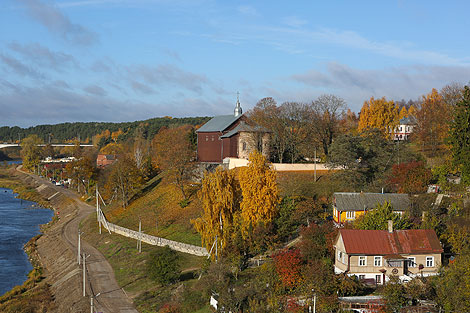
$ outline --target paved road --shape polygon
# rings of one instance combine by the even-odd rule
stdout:
[[[88,297],[99,294],[94,301],[96,312],[111,313],[138,313],[131,301],[124,292],[118,285],[114,276],[114,272],[111,266],[101,252],[89,244],[82,240],[82,252],[89,256],[86,261],[87,273],[87,280],[86,293]],[[78,210],[78,215],[66,223],[62,227],[62,237],[70,246],[73,251],[77,251],[78,233],[78,227],[80,222],[90,214],[95,212],[95,208],[81,201],[75,193],[62,187],[53,185],[47,180],[34,176],[35,180],[39,181],[53,188],[58,192],[74,200]],[[25,173],[31,176],[31,174]]]

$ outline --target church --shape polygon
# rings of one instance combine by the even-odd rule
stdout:
[[[225,158],[238,158],[247,159],[249,155],[253,150],[257,150],[267,157],[269,154],[269,131],[261,127],[254,124],[242,111],[238,97],[233,115],[226,115],[216,116],[209,121],[197,130],[197,156],[198,162],[218,163],[222,163]]]

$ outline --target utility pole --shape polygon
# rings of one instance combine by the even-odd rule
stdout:
[[[139,217],[139,239],[137,245],[139,252],[140,254],[141,252],[141,248],[142,244],[141,246],[142,240],[142,231],[141,224],[141,220]]]
[[[83,297],[87,296],[86,295],[86,259],[91,255],[86,256],[84,252],[83,254]]]
[[[315,146],[314,155],[314,182],[318,181],[317,180],[317,170],[316,166],[317,160],[316,148]]]
[[[94,313],[95,313],[94,310],[94,297],[98,298],[96,297],[100,296],[101,293],[96,294],[98,295],[92,296],[94,295],[90,296],[90,301],[91,311],[89,312]]]
[[[81,261],[81,235],[85,233],[79,230],[81,229],[78,229],[78,252],[77,257],[78,265],[80,265]]]

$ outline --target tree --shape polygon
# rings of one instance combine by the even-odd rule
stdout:
[[[162,128],[154,138],[152,142],[154,153],[154,162],[158,167],[164,171],[171,180],[180,190],[185,201],[187,201],[189,197],[186,191],[186,186],[193,173],[195,166],[195,152],[192,146],[190,139],[191,130],[192,126],[186,125],[174,128]]]
[[[395,129],[399,122],[399,113],[398,108],[395,104],[393,100],[387,101],[384,97],[380,99],[376,99],[375,100],[373,96],[369,101],[365,101],[360,113],[360,117],[358,127],[358,131],[363,132],[375,128],[380,130],[385,137],[391,137],[391,132]]]
[[[393,224],[393,228],[398,230],[403,229],[408,229],[411,227],[411,223],[407,219],[400,216],[400,214],[393,212],[393,208],[389,201],[382,204],[378,204],[375,209],[369,211],[355,220],[353,225],[355,229],[376,230],[388,230],[388,220],[392,220]]]
[[[328,156],[329,149],[334,137],[340,132],[340,124],[339,122],[344,116],[346,105],[345,100],[330,94],[326,94],[319,97],[308,106],[307,111],[308,109],[307,115],[309,122],[308,127],[312,134],[321,145],[324,155]]]
[[[422,102],[416,113],[417,125],[416,129],[414,131],[414,136],[421,145],[423,150],[427,155],[434,156],[438,149],[443,147],[444,141],[448,134],[448,126],[451,116],[451,106],[445,102],[441,94],[436,89],[432,89],[432,92],[423,97]]]
[[[23,165],[27,170],[32,171],[38,166],[40,162],[41,152],[42,148],[37,145],[42,144],[42,140],[36,135],[31,135],[21,140],[21,153]]]
[[[94,159],[91,155],[85,155],[80,158],[72,162],[66,164],[66,170],[69,177],[77,182],[77,188],[80,192],[80,186],[84,186],[82,190],[86,190],[87,194],[89,191],[89,185],[91,181],[96,179],[97,173],[95,157]]]
[[[470,312],[470,274],[469,270],[470,266],[470,254],[464,254],[457,256],[452,264],[442,270],[442,274],[438,277],[436,286],[437,296],[437,301],[440,307],[446,312]]]
[[[125,155],[121,155],[119,159],[110,167],[111,171],[107,180],[105,187],[108,195],[111,195],[121,199],[123,208],[126,208],[132,195],[136,192],[143,182],[143,175],[137,167],[133,159]]]
[[[301,284],[302,276],[301,277],[302,258],[299,249],[295,248],[291,249],[286,248],[272,255],[275,265],[276,271],[280,278],[284,286],[288,289],[293,289]]]
[[[241,217],[243,221],[243,225],[246,231],[250,227],[255,227],[258,223],[262,222],[266,224],[271,222],[276,214],[279,201],[279,192],[276,180],[276,173],[272,168],[264,156],[257,151],[250,153],[248,167],[241,167],[239,174],[240,186],[242,193],[242,200],[240,205],[241,211]]]
[[[394,164],[392,168],[392,172],[388,178],[388,182],[392,187],[394,189],[400,193],[422,193],[426,192],[427,188],[432,176],[431,170],[425,167],[423,162],[410,161],[412,162],[408,162],[399,164]]]
[[[233,224],[234,217],[239,209],[239,186],[232,171],[222,169],[221,167],[218,167],[215,172],[211,173],[206,172],[202,182],[202,188],[200,192],[203,209],[203,216],[197,219],[192,221],[196,229],[201,235],[202,243],[209,252],[217,236],[219,249],[224,249],[231,233],[230,230]]]
[[[386,302],[387,311],[393,313],[398,312],[406,305],[407,301],[406,295],[406,291],[404,287],[397,276],[392,276],[388,282],[386,283],[382,292]]]
[[[462,179],[465,184],[470,184],[470,87],[465,86],[462,99],[457,103],[452,121],[450,126],[449,141],[451,148],[454,164],[459,167],[462,175]]]
[[[174,251],[167,246],[164,247],[159,247],[154,251],[150,254],[150,258],[148,262],[148,268],[149,276],[153,279],[159,283],[163,285],[167,285],[178,280],[181,272],[180,259],[179,255]]]

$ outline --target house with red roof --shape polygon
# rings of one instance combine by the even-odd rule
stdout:
[[[355,275],[361,280],[374,280],[376,284],[383,284],[392,276],[397,276],[403,281],[408,281],[417,275],[426,276],[437,275],[441,263],[442,247],[434,230],[411,229],[407,230],[394,230],[389,220],[389,230],[370,230],[340,229],[334,244],[335,254],[335,274],[345,273],[350,276]]]

